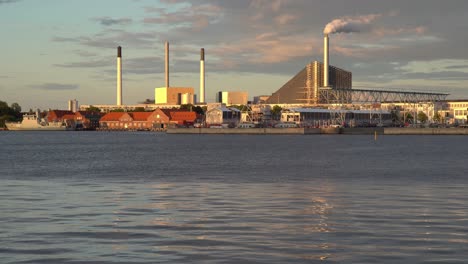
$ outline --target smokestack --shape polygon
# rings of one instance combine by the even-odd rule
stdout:
[[[324,87],[328,87],[329,85],[329,38],[328,34],[325,34],[324,37],[324,76],[323,74],[324,82]]]
[[[122,105],[122,51],[120,46],[117,48],[118,53],[117,51],[117,105],[120,106]]]
[[[200,69],[200,103],[205,103],[205,51],[203,47],[201,50]]]
[[[166,87],[168,88],[170,87],[169,78],[169,42],[165,42],[165,73]]]

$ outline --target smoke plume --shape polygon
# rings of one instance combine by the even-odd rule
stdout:
[[[331,22],[327,24],[324,30],[324,34],[347,33],[358,32],[362,32],[367,30],[372,22],[382,16],[379,14],[370,14],[372,15],[353,17],[347,17],[339,19],[336,19]]]

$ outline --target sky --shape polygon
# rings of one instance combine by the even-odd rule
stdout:
[[[120,45],[123,50],[123,104],[135,104],[146,99],[154,99],[154,88],[164,86],[164,41],[171,43],[171,86],[193,87],[199,93],[199,48],[206,49],[206,93],[208,102],[213,102],[217,91],[248,91],[250,98],[257,95],[271,95],[311,61],[323,61],[323,33],[327,25],[342,25],[342,30],[330,35],[330,64],[353,73],[353,88],[449,93],[451,99],[468,99],[468,1],[461,0],[256,0],[137,0],[0,0],[0,46],[3,50],[0,61],[0,100],[21,105],[24,110],[39,108],[66,109],[68,100],[77,99],[80,104],[116,104],[116,48]]]

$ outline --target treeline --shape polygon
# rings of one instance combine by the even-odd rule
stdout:
[[[21,106],[17,103],[12,103],[10,107],[6,102],[2,101],[0,101],[0,127],[5,127],[5,122],[9,122],[8,121],[12,122],[21,121],[22,117],[21,110]]]

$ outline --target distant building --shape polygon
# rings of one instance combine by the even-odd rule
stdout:
[[[99,123],[100,119],[104,116],[104,114],[99,112],[79,111],[77,111],[74,116],[74,120],[76,129],[87,130],[95,130],[99,127]]]
[[[214,107],[210,109],[206,112],[206,124],[209,125],[225,125],[238,126],[236,125],[240,122],[241,116],[241,111],[237,109],[233,108],[228,108],[224,105],[218,107]]]
[[[114,112],[108,113],[101,118],[100,122],[100,128],[106,130],[164,130],[170,125],[193,125],[196,119],[196,112],[164,109],[157,109],[152,112]]]
[[[194,88],[186,87],[162,87],[160,88],[155,88],[155,104],[159,105],[162,104],[169,105],[194,104]]]
[[[78,102],[75,98],[74,100],[69,100],[68,103],[68,110],[74,112],[74,113],[78,111],[79,107]]]
[[[228,92],[224,92],[220,91],[219,93],[218,91],[216,98],[217,98],[217,102],[227,105],[246,105],[248,102],[248,93],[246,92],[238,91]]]
[[[467,124],[468,118],[468,100],[462,99],[458,99],[460,100],[447,100],[445,103],[445,109],[449,114],[448,113],[449,122],[455,124]]]
[[[319,97],[319,88],[324,87],[324,77],[323,79],[324,66],[322,62],[314,61],[308,65],[295,76],[285,84],[268,99],[267,99],[266,103],[271,104],[318,104],[322,103]],[[333,66],[329,66],[329,89],[352,89],[352,73]]]
[[[60,110],[49,110],[46,118],[47,120],[47,122],[62,122],[64,121],[64,117],[68,115],[69,116],[74,116],[74,114],[72,111]]]
[[[333,110],[327,109],[305,108],[292,108],[281,111],[281,121],[287,123],[294,123],[302,126],[313,127],[320,127],[334,125],[348,125],[354,127],[362,127],[382,125],[388,125],[392,124],[392,117],[391,112],[383,110]]]
[[[261,95],[259,96],[255,96],[253,102],[255,104],[265,104],[270,97],[269,95]]]

